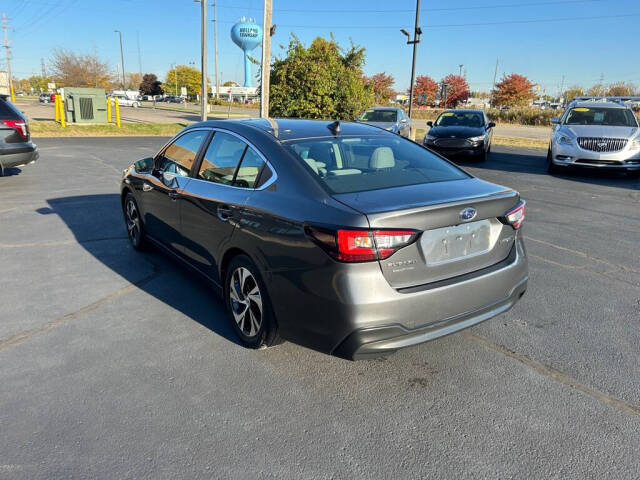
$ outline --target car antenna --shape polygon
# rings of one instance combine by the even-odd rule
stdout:
[[[338,119],[327,126],[327,128],[331,131],[334,136],[337,136],[340,132],[340,122]]]

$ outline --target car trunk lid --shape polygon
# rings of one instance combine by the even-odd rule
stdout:
[[[477,179],[478,178],[414,185],[396,188],[333,195],[336,199],[366,215],[371,229],[413,229],[421,232],[416,241],[396,252],[388,258],[379,261],[382,273],[393,288],[405,288],[439,281],[466,274],[492,265],[505,259],[509,254],[515,239],[515,230],[498,220],[519,202],[519,194],[513,190]]]

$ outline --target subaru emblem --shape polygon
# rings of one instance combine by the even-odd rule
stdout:
[[[471,220],[475,217],[477,213],[476,209],[475,209],[471,207],[467,207],[461,211],[459,215],[461,220],[463,221],[467,221]]]

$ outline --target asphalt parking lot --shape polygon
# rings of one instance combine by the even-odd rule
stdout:
[[[544,167],[544,152],[495,147],[487,164],[469,164],[468,169],[479,177],[517,188],[528,202],[525,233],[530,263],[529,291],[513,310],[472,329],[374,361],[347,362],[288,343],[269,350],[249,351],[236,344],[221,303],[201,280],[153,251],[141,255],[129,248],[119,206],[118,185],[122,168],[157,149],[165,140],[156,138],[40,139],[41,157],[37,164],[13,170],[0,183],[0,479],[259,478],[324,479],[425,478],[640,479],[640,179],[592,172],[549,177]]]

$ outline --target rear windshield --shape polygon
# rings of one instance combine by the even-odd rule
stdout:
[[[0,98],[0,119],[22,119],[23,117],[21,113],[7,100]]]
[[[577,107],[570,110],[565,121],[565,125],[592,125],[613,126],[636,127],[637,123],[631,110],[614,108],[595,108]]]
[[[438,118],[435,123],[436,126],[443,127],[452,126],[475,127],[482,127],[484,123],[484,118],[482,114],[474,112],[443,112]]]
[[[368,122],[397,122],[397,111],[389,110],[368,110],[362,116],[360,120]]]
[[[307,139],[287,142],[284,147],[293,153],[333,194],[349,193],[427,183],[448,181],[469,178],[464,172],[411,141],[390,134],[388,135]]]

